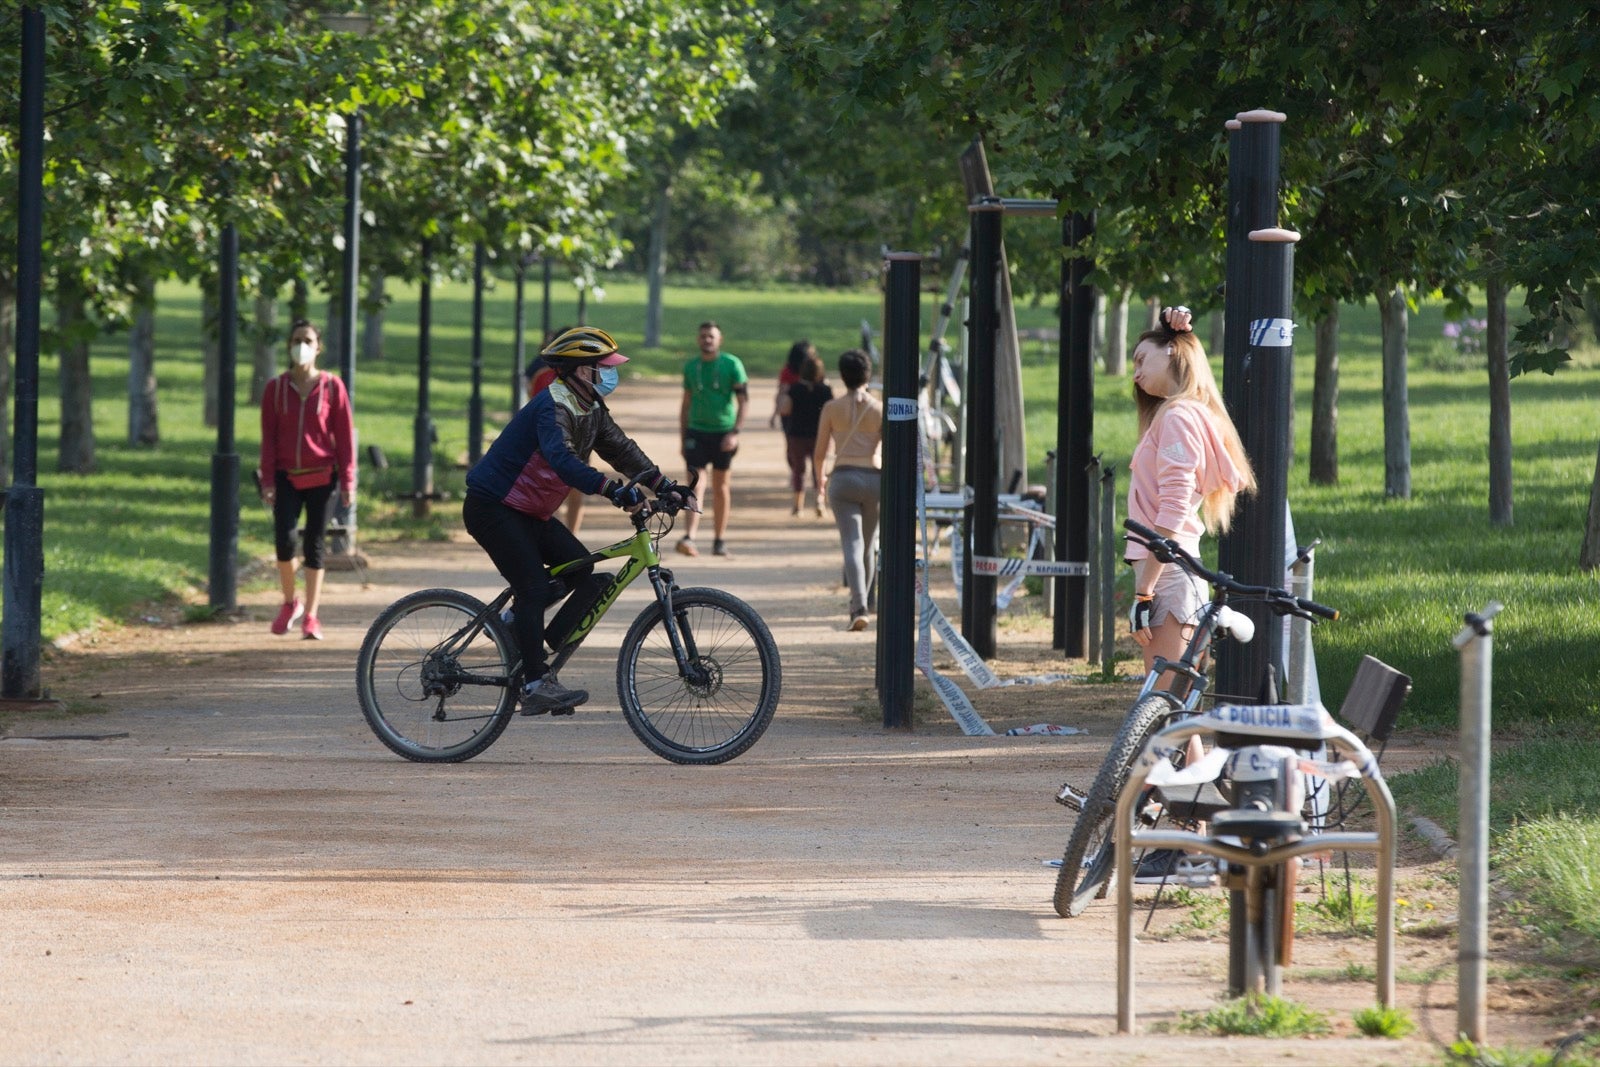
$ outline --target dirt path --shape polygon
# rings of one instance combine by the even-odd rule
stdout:
[[[751,601],[770,623],[785,658],[784,702],[768,735],[740,760],[717,768],[678,768],[649,754],[622,722],[610,680],[617,639],[647,595],[633,588],[563,677],[596,693],[572,720],[518,719],[491,751],[463,766],[420,766],[393,758],[368,732],[355,705],[352,662],[368,622],[384,604],[417,587],[452,584],[487,596],[498,588],[487,561],[472,543],[369,544],[370,586],[332,573],[320,645],[267,634],[275,594],[251,593],[248,623],[129,629],[84,642],[48,662],[47,683],[96,715],[18,722],[0,748],[0,905],[6,914],[0,1062],[12,1063],[270,1063],[855,1064],[1301,1062],[1357,1064],[1431,1062],[1454,1026],[1453,977],[1406,981],[1400,992],[1423,1032],[1398,1044],[1350,1036],[1349,1010],[1371,1002],[1369,984],[1328,979],[1334,968],[1373,960],[1366,939],[1308,939],[1289,995],[1335,1014],[1338,1036],[1312,1041],[1224,1040],[1150,1033],[1152,1025],[1216,1003],[1227,953],[1219,930],[1140,946],[1140,1037],[1115,1037],[1113,907],[1064,923],[1050,910],[1051,870],[1071,823],[1049,797],[1062,780],[1096,766],[1129,686],[986,691],[972,698],[997,729],[1047,720],[1090,727],[1088,737],[965,738],[940,711],[906,735],[881,731],[872,692],[873,635],[848,633],[832,522],[788,516],[779,433],[748,433],[735,470],[734,559],[672,560],[682,584],[718,584]],[[632,383],[615,406],[649,453],[674,466],[677,390],[669,383]],[[1006,666],[1065,668],[1034,635],[1002,633]],[[1418,972],[1441,959],[1440,939],[1402,938],[1401,964]],[[593,507],[583,534],[597,542],[621,520]],[[757,389],[752,426],[764,423],[766,392]],[[1540,1019],[1516,1017],[1517,1033],[1539,1034]],[[60,734],[98,734],[102,740],[25,740]]]

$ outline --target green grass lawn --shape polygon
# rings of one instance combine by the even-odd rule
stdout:
[[[1550,378],[1541,375],[1512,382],[1517,525],[1504,531],[1489,527],[1486,502],[1487,390],[1482,367],[1455,354],[1438,308],[1425,306],[1411,321],[1413,497],[1403,502],[1384,499],[1377,318],[1374,308],[1345,309],[1341,352],[1340,486],[1310,487],[1301,461],[1291,476],[1291,504],[1300,541],[1320,536],[1317,597],[1340,608],[1345,617],[1316,631],[1319,669],[1330,704],[1339,700],[1362,654],[1370,652],[1414,676],[1416,686],[1401,725],[1449,727],[1456,719],[1459,661],[1450,643],[1465,613],[1497,599],[1507,606],[1496,622],[1495,717],[1498,727],[1555,723],[1593,737],[1600,711],[1600,603],[1596,578],[1574,567],[1600,433],[1600,371],[1590,361]],[[47,353],[42,365],[40,453],[46,512],[45,633],[51,637],[128,616],[143,602],[175,596],[204,600],[209,530],[208,476],[216,432],[202,423],[198,298],[194,289],[174,284],[160,288],[157,333],[163,439],[157,449],[131,448],[125,442],[126,339],[106,336],[93,349],[99,470],[88,477],[56,474],[55,359]],[[767,411],[773,378],[792,340],[808,336],[828,358],[860,341],[861,323],[881,321],[880,296],[872,289],[843,292],[797,287],[760,290],[671,282],[666,291],[663,347],[642,349],[644,286],[616,277],[588,307],[588,321],[611,330],[632,357],[631,373],[676,377],[702,318],[721,322],[727,349],[743,357],[757,386],[752,397],[758,417]],[[383,360],[358,367],[356,403],[361,444],[380,446],[392,462],[386,487],[409,489],[415,398],[416,312],[415,291],[395,286]],[[440,487],[458,492],[467,444],[471,293],[465,282],[435,286],[432,408],[440,439],[437,468]],[[486,300],[483,374],[491,432],[510,412],[513,286],[502,280]],[[1030,342],[1024,350],[1031,481],[1043,481],[1044,452],[1055,444],[1056,345]],[[1096,449],[1121,469],[1132,449],[1134,424],[1126,379],[1096,379]],[[419,523],[405,507],[383,502],[364,463],[363,538],[434,536],[458,519],[449,505]],[[249,351],[242,336],[237,439],[246,486],[258,443],[256,408],[246,400]],[[247,491],[241,519],[240,556],[263,557],[270,553],[268,514]],[[1307,449],[1312,361],[1309,343],[1296,354],[1298,455]],[[561,281],[553,289],[552,323],[576,322],[576,290]],[[1024,307],[1018,313],[1023,328],[1053,325],[1051,309]],[[537,338],[541,294],[536,283],[528,288],[529,342]],[[939,297],[923,300],[924,330],[931,324]]]

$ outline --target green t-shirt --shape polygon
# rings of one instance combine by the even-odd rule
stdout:
[[[741,360],[730,353],[721,352],[714,360],[704,360],[698,356],[687,363],[684,369],[683,384],[690,397],[688,428],[695,431],[725,433],[734,429],[737,416],[736,392],[747,383],[748,377]]]

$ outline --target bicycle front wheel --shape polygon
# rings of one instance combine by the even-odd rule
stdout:
[[[370,627],[358,656],[357,689],[363,713],[378,739],[398,755],[419,762],[458,762],[472,758],[489,747],[505,729],[516,706],[516,674],[520,662],[515,643],[498,618],[489,618],[467,641],[464,637],[485,606],[467,593],[446,589],[429,589],[410,594],[385,609]]]
[[[1056,912],[1063,918],[1079,916],[1091,900],[1106,893],[1115,864],[1115,844],[1112,829],[1117,804],[1136,758],[1154,733],[1163,727],[1173,711],[1171,703],[1159,695],[1149,695],[1132,707],[1100,768],[1079,814],[1058,872],[1054,900]]]
[[[632,624],[622,644],[617,669],[619,701],[630,728],[651,751],[673,763],[718,765],[744,753],[761,737],[774,716],[781,690],[781,669],[777,647],[764,621],[747,603],[724,591],[708,588],[693,588],[677,591],[672,598],[674,627],[686,658],[681,670],[661,602],[649,605]]]

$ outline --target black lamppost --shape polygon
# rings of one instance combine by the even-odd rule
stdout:
[[[237,608],[237,560],[239,517],[239,477],[240,459],[235,446],[235,408],[238,264],[239,249],[237,228],[232,218],[232,166],[224,162],[219,214],[224,218],[218,255],[219,315],[218,359],[217,440],[211,467],[209,581],[209,606],[216,612],[231,612]],[[226,54],[229,36],[234,28],[231,2],[225,18],[223,40]]]
[[[361,203],[360,196],[362,115],[357,107],[346,118],[345,170],[342,266],[342,284],[338,343],[340,375],[354,411],[356,366],[355,361]],[[336,503],[330,538],[331,560],[356,556],[356,503],[353,497],[349,507]],[[371,29],[371,18],[363,14],[325,14],[320,17],[323,25],[334,33],[365,36]]]
[[[0,671],[0,698],[30,700],[42,697],[40,670],[43,556],[43,490],[36,485],[42,248],[45,61],[46,36],[43,10],[28,6],[21,13],[20,130],[18,161],[18,224],[15,341],[16,349],[14,440],[14,481],[5,494],[3,614],[0,630],[3,639],[3,667]]]

